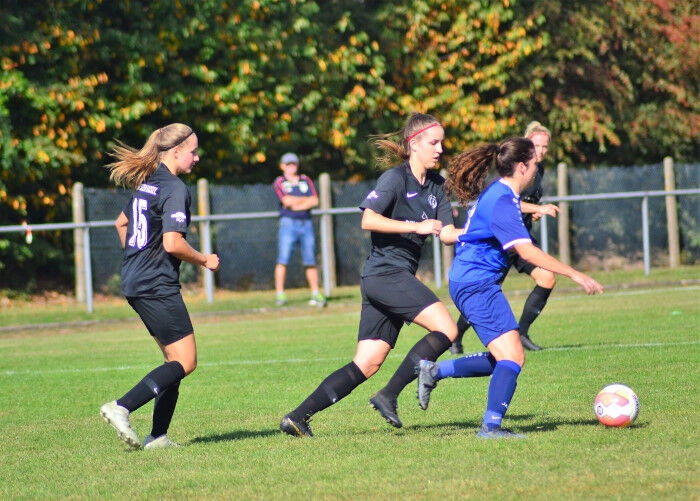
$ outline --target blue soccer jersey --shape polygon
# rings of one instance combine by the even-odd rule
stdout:
[[[454,282],[466,283],[487,282],[498,282],[504,279],[510,265],[510,253],[515,245],[521,243],[530,243],[531,239],[522,219],[519,196],[506,184],[499,179],[493,183],[481,194],[476,203],[469,211],[468,218],[463,232],[456,243],[456,254],[449,273],[449,281]]]

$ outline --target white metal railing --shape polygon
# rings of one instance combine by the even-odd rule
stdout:
[[[649,198],[656,197],[700,195],[700,188],[690,189],[642,191],[547,197],[543,197],[542,202],[584,202],[602,200],[641,198],[644,266],[646,275],[650,274],[650,252],[648,206]],[[113,227],[114,220],[77,223],[53,223],[30,225],[24,224],[20,225],[0,226],[0,233],[28,233],[32,231],[55,231],[59,230],[83,231],[83,249],[85,264],[85,286],[87,311],[93,313],[93,293],[90,240],[90,230],[94,228]],[[203,230],[201,234],[200,241],[202,251],[210,254],[212,247],[210,224],[217,221],[248,220],[280,217],[277,211],[267,211],[252,213],[221,214],[202,216],[192,216],[192,223],[203,223]],[[331,292],[328,264],[331,260],[328,254],[333,247],[325,244],[333,241],[333,235],[326,234],[325,225],[321,225],[321,238],[324,243],[321,247],[325,294],[329,296]],[[443,269],[439,239],[433,238],[433,255],[436,287],[440,288],[442,284]],[[344,207],[342,208],[314,209],[311,214],[323,217],[329,217],[360,212],[357,207]],[[209,302],[213,302],[214,280],[211,270],[206,270],[204,284]],[[543,250],[547,251],[547,217],[541,218],[541,239]]]

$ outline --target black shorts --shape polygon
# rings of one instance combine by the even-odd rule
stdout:
[[[513,261],[512,266],[520,273],[525,273],[531,275],[532,271],[538,267],[527,261],[522,258],[516,253]],[[536,238],[532,234],[530,235],[533,245],[539,248],[541,248]]]
[[[173,295],[164,297],[132,297],[127,299],[130,305],[139,315],[151,335],[164,345],[169,345],[193,333],[193,327],[188,312],[181,294],[177,293]]]
[[[361,278],[362,308],[358,336],[358,341],[369,339],[379,339],[385,341],[393,348],[397,340],[399,332],[404,323],[411,323],[419,313],[429,306],[440,301],[435,293],[408,271],[399,272],[383,275],[375,275]]]

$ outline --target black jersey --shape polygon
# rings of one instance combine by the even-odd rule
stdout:
[[[133,194],[124,210],[128,223],[121,275],[122,292],[127,297],[167,296],[178,292],[180,288],[179,277],[180,260],[166,252],[163,246],[163,234],[169,232],[179,232],[186,235],[190,220],[190,212],[191,196],[185,184],[176,176],[171,173],[162,162],[158,167]]]
[[[543,188],[542,184],[544,173],[544,168],[541,163],[537,165],[537,171],[531,185],[523,190],[520,195],[521,202],[526,202],[538,205],[543,195]],[[528,231],[532,229],[532,214],[528,213],[523,215],[523,220]]]
[[[433,170],[427,171],[425,182],[422,186],[412,173],[408,161],[383,173],[378,180],[376,186],[366,197],[359,207],[364,210],[368,208],[388,218],[401,221],[419,222],[428,219],[440,220],[445,225],[454,225],[450,203],[443,190],[444,178]],[[375,232],[371,232],[371,248],[362,272],[362,276],[390,273],[398,269],[407,270],[414,274],[417,270],[422,248],[427,236],[410,233],[395,234]]]

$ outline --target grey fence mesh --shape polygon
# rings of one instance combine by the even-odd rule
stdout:
[[[606,261],[641,262],[643,247],[641,198],[570,202],[570,234],[572,258],[575,265],[588,268],[606,266]],[[273,273],[277,255],[277,217],[215,221],[211,226],[214,250],[221,258],[221,267],[216,276],[216,286],[234,290],[268,290],[274,287]],[[569,168],[569,194],[574,195],[659,190],[663,190],[663,165],[602,168],[591,170]],[[360,228],[361,211],[333,216],[336,263],[336,277],[338,285],[353,285],[359,283],[359,275],[369,247],[369,235]],[[241,186],[210,186],[210,207],[212,215],[227,214],[277,212],[278,202],[270,183]],[[105,289],[119,272],[121,261],[121,251],[114,227],[91,229],[92,263],[95,290]],[[677,196],[683,264],[700,263],[700,196]],[[86,218],[90,221],[114,220],[127,202],[129,194],[124,191],[100,189],[85,189]],[[664,197],[651,197],[649,201],[649,235],[653,264],[667,264],[667,245],[666,210]],[[333,207],[357,207],[376,181],[354,183],[334,181],[331,186]],[[700,164],[675,165],[676,186],[680,189],[700,187]],[[305,287],[306,283],[299,250],[295,249],[288,271],[287,287]],[[420,264],[419,273],[427,279],[433,278],[433,248],[428,239]],[[545,196],[556,197],[556,170],[550,166],[545,176],[544,185]],[[548,250],[556,255],[559,251],[556,222],[550,219],[548,223]],[[191,265],[183,263],[182,281],[197,280],[198,275]],[[195,247],[199,248],[199,227],[194,222],[187,238]],[[316,215],[314,221],[317,237],[317,263],[321,265],[319,219]],[[195,187],[191,187],[193,216],[197,211],[197,195]],[[464,209],[455,210],[457,226],[464,224]],[[533,230],[539,238],[540,227],[537,222]]]

